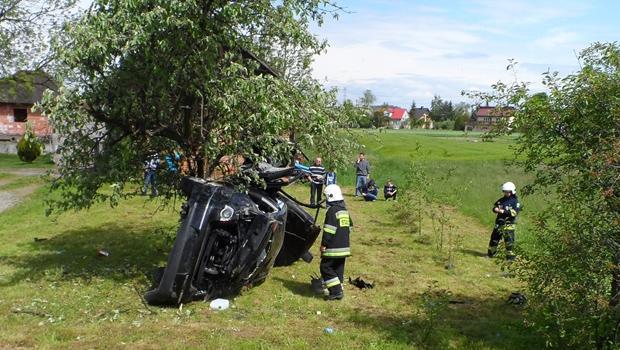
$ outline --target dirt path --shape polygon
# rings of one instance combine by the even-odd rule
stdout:
[[[38,176],[46,174],[49,169],[41,168],[26,168],[20,169],[4,168],[0,168],[0,173],[10,174],[22,176]]]
[[[10,191],[0,191],[0,213],[7,209],[8,209],[17,204],[23,199],[35,191],[40,185],[31,185],[14,190]]]
[[[7,191],[0,191],[0,213],[14,206],[37,189],[40,185],[30,185],[27,186]],[[17,175],[17,176],[0,180],[0,186],[6,185],[14,181],[20,176],[40,176],[46,173],[48,169],[33,168],[31,169],[0,169],[1,173]]]

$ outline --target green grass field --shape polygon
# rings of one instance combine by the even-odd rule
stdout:
[[[360,133],[360,142],[365,146],[363,149],[372,165],[372,176],[381,188],[388,178],[392,178],[397,185],[403,182],[409,167],[413,164],[423,170],[430,180],[430,188],[424,189],[433,193],[437,201],[446,202],[456,207],[464,215],[474,218],[487,227],[491,227],[495,218],[491,211],[492,205],[502,194],[500,190],[501,184],[508,181],[514,182],[518,189],[532,182],[533,177],[514,166],[507,165],[514,157],[514,136],[495,139],[494,142],[482,142],[480,133],[467,133],[451,131],[401,130],[388,130],[380,133],[376,131]],[[536,212],[544,206],[546,199],[540,196],[519,196],[524,208],[524,214],[520,219],[520,236],[522,243],[528,243],[532,239],[528,234],[531,221],[527,214]],[[339,179],[352,187],[355,181],[353,159],[350,168],[339,171]]]
[[[50,154],[46,154],[41,156],[36,159],[31,163],[22,162],[16,155],[4,154],[0,154],[0,164],[2,169],[18,169],[41,168],[52,168],[53,164],[52,158]]]
[[[318,260],[275,269],[262,286],[248,290],[233,300],[231,310],[212,312],[207,303],[197,302],[178,308],[157,308],[144,305],[140,296],[150,285],[148,276],[153,268],[165,262],[176,228],[178,204],[157,213],[158,202],[139,197],[124,202],[115,209],[101,203],[86,211],[45,218],[43,199],[48,191],[44,184],[21,204],[0,214],[0,313],[3,317],[0,333],[0,348],[113,348],[144,349],[162,348],[255,349],[289,348],[302,349],[408,349],[412,348],[527,349],[543,347],[542,339],[525,327],[521,308],[505,303],[508,295],[523,288],[522,283],[502,272],[499,259],[491,260],[484,257],[492,220],[490,205],[500,195],[498,187],[508,177],[519,185],[527,176],[503,171],[503,159],[510,157],[511,138],[490,143],[474,142],[456,133],[408,132],[397,131],[364,136],[366,151],[374,167],[373,175],[382,183],[388,175],[400,182],[411,158],[431,176],[439,178],[450,168],[455,176],[442,183],[434,182],[432,186],[446,193],[463,192],[457,197],[444,196],[454,210],[448,215],[458,229],[451,232],[452,243],[439,248],[437,234],[428,218],[424,218],[422,234],[413,233],[394,219],[395,202],[364,202],[352,197],[352,173],[341,170],[338,177],[344,182],[347,204],[356,226],[352,238],[353,257],[348,260],[345,275],[375,282],[376,288],[362,291],[350,285],[345,286],[346,299],[339,302],[326,302],[312,294],[309,288],[309,275],[318,272]],[[303,200],[309,195],[308,187],[299,184],[289,190]],[[448,253],[454,252],[454,269],[445,269]],[[0,177],[9,187],[15,178]],[[526,200],[527,207],[540,205],[540,198],[532,203]],[[98,256],[97,250],[109,251],[109,257]],[[334,334],[324,334],[327,326],[334,328]]]

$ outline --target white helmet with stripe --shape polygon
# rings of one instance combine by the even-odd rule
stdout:
[[[504,192],[510,192],[513,194],[517,193],[516,192],[516,187],[514,183],[510,182],[507,182],[502,185],[501,190]]]
[[[343,195],[341,189],[338,185],[334,184],[329,184],[331,185],[326,186],[324,190],[324,195],[325,193],[327,202],[341,201],[344,200]]]

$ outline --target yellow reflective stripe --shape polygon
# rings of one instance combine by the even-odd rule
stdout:
[[[347,256],[351,255],[350,250],[350,248],[328,248],[330,249],[326,249],[323,253],[322,256],[331,257],[340,257]]]
[[[335,215],[338,220],[340,228],[341,227],[349,227],[350,225],[350,217],[348,213],[348,211],[337,211]]]
[[[342,210],[335,213],[336,218],[341,219],[339,218],[349,217],[349,215],[348,211],[344,210]]]
[[[341,283],[338,277],[336,277],[325,281],[324,282],[327,288],[330,288],[338,285],[341,284]]]
[[[517,214],[516,210],[512,209],[510,209],[510,212],[511,216],[516,217],[517,215]]]
[[[323,231],[331,234],[335,234],[337,229],[336,227],[331,225],[325,224],[323,227]]]
[[[516,226],[513,224],[507,224],[505,225],[504,225],[503,229],[506,230],[515,230]]]

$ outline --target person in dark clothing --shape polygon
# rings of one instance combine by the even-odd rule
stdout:
[[[330,294],[325,298],[328,300],[341,300],[344,296],[342,285],[344,281],[344,271],[346,258],[350,256],[350,228],[352,225],[352,221],[346,208],[341,189],[338,185],[329,185],[325,187],[325,192],[328,208],[323,227],[323,233],[320,250],[321,254],[320,271],[323,282]]]
[[[317,204],[321,202],[322,196],[323,187],[325,179],[325,169],[322,164],[322,160],[319,156],[315,160],[313,165],[309,167],[309,171],[313,174],[310,178],[311,186],[310,204],[313,205],[315,204],[315,194],[316,196],[316,202]]]
[[[396,201],[397,197],[397,186],[393,184],[391,179],[388,179],[387,183],[384,186],[384,197],[386,201],[391,198],[395,201]]]
[[[355,196],[362,195],[368,179],[370,175],[370,166],[369,162],[365,158],[364,153],[360,153],[356,162],[356,187]]]
[[[516,195],[516,186],[511,182],[507,182],[502,185],[503,197],[497,200],[493,208],[493,212],[497,214],[494,230],[492,232],[487,253],[488,257],[493,257],[496,253],[500,240],[503,239],[506,247],[506,258],[511,261],[516,257],[513,251],[515,239],[516,221],[519,213],[521,209],[521,205]]]
[[[365,201],[375,201],[377,198],[378,194],[378,190],[373,179],[370,179],[367,184],[365,189],[363,191],[363,196]]]

